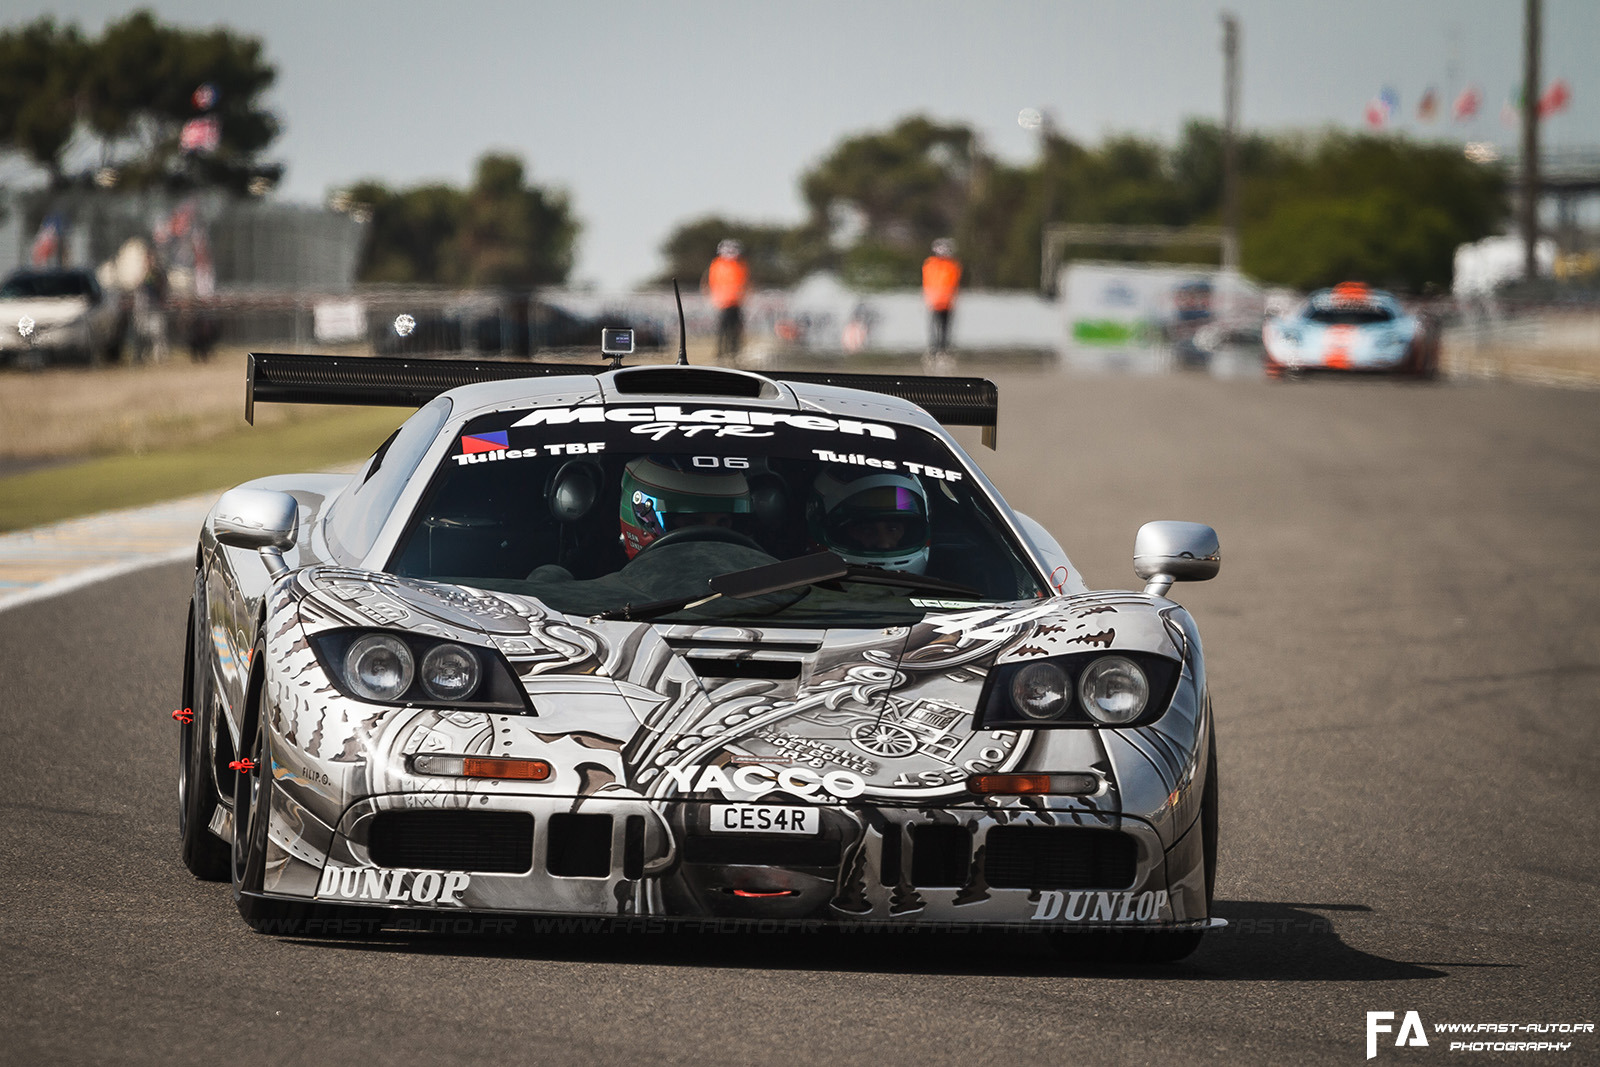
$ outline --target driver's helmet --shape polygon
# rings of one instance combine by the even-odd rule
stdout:
[[[941,238],[934,241],[931,247],[933,255],[948,258],[953,257],[955,252],[955,246],[953,240],[946,238]]]
[[[743,474],[720,468],[706,470],[694,467],[690,456],[661,455],[636,458],[625,465],[621,484],[620,527],[623,549],[630,560],[658,539],[675,530],[694,525],[721,526],[748,533],[751,508],[749,486]]]
[[[725,239],[719,242],[717,250],[719,256],[726,258],[735,258],[741,255],[743,250],[741,242],[735,239]]]
[[[850,472],[825,469],[814,481],[806,515],[811,537],[816,543],[835,552],[847,562],[921,574],[928,563],[931,539],[926,492],[916,478],[902,474],[878,473],[854,477]]]

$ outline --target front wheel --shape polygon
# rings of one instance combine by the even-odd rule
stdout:
[[[230,862],[234,900],[243,920],[256,932],[284,935],[301,934],[312,914],[312,905],[268,899],[260,896],[263,890],[271,806],[271,757],[260,675],[253,680],[240,751],[254,763],[254,770],[240,770],[235,777],[234,802],[234,838]],[[263,647],[258,644],[250,662],[264,662]]]
[[[196,639],[191,605],[182,694],[183,707],[189,711],[190,722],[180,721],[178,775],[178,814],[181,860],[195,877],[208,881],[227,881],[229,877],[229,850],[226,844],[210,832],[210,823],[220,803],[211,772],[208,741],[217,725],[208,665],[196,663]]]

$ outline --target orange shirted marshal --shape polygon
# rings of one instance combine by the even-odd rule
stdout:
[[[926,303],[929,308],[936,311],[948,310],[953,302],[958,288],[961,275],[961,265],[952,258],[934,255],[925,259],[923,266],[923,289]]]
[[[719,308],[724,309],[741,305],[744,299],[749,279],[748,267],[742,258],[719,256],[712,261],[708,273],[708,289],[712,302]]]

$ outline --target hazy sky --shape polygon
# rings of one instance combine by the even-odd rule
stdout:
[[[1220,5],[1176,0],[1100,0],[1096,2],[683,2],[600,0],[429,3],[283,0],[246,4],[196,0],[153,0],[148,5],[165,21],[195,27],[223,24],[261,37],[280,77],[268,100],[286,126],[271,155],[288,165],[281,198],[318,202],[333,188],[367,176],[400,185],[435,179],[464,184],[482,151],[506,148],[523,156],[535,181],[567,189],[583,225],[576,279],[617,289],[661,270],[658,246],[677,223],[709,213],[790,224],[803,215],[797,177],[845,134],[881,128],[912,112],[969,123],[1001,156],[1022,161],[1036,152],[1035,137],[1015,122],[1023,107],[1048,108],[1068,135],[1091,142],[1112,131],[1172,139],[1187,116],[1221,117]],[[1500,107],[1520,77],[1522,3],[1518,0],[1232,0],[1242,25],[1242,122],[1251,128],[1362,127],[1365,103],[1387,85],[1399,92],[1403,128],[1418,135],[1515,143],[1516,131],[1501,124]],[[1573,88],[1572,106],[1543,126],[1546,145],[1600,145],[1600,1],[1545,0],[1544,81],[1564,76]],[[45,13],[95,32],[133,6],[101,0],[9,0],[0,19],[10,25]],[[1483,111],[1473,124],[1418,123],[1415,104],[1430,84],[1447,96],[1470,81],[1484,93]]]

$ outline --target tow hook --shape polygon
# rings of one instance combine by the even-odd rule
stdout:
[[[182,724],[191,724],[193,720],[193,714],[192,709],[188,708],[175,709],[171,714],[172,718]]]

